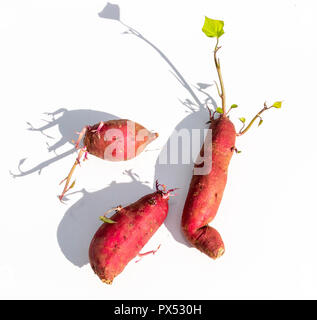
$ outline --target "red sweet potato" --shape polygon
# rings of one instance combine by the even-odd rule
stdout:
[[[125,119],[121,119],[117,120],[112,120],[105,122],[101,122],[92,126],[85,126],[79,134],[79,135],[76,145],[77,150],[82,139],[84,140],[84,145],[80,150],[75,162],[68,175],[61,183],[66,182],[62,193],[58,198],[62,200],[66,192],[74,186],[74,181],[70,186],[70,181],[73,173],[76,167],[84,154],[84,160],[87,160],[87,153],[91,154],[105,160],[112,161],[124,161],[129,160],[137,156],[144,150],[146,146],[158,137],[158,134],[151,132],[141,125],[135,122]]]
[[[224,252],[224,245],[220,235],[216,230],[207,224],[212,221],[216,214],[222,198],[227,179],[227,174],[228,166],[235,148],[236,131],[233,124],[228,117],[223,115],[216,119],[211,119],[210,129],[212,130],[212,144],[207,146],[203,145],[200,153],[201,157],[205,156],[204,152],[209,150],[207,148],[212,148],[211,152],[206,152],[211,156],[206,158],[204,162],[212,162],[212,168],[208,175],[193,175],[184,207],[182,218],[182,229],[186,237],[191,244],[204,253],[213,258],[221,256]],[[196,167],[200,166],[195,164]]]
[[[165,191],[165,185],[163,190],[159,190],[159,185],[157,185],[157,191],[151,194],[146,195],[134,203],[123,208],[121,207],[116,208],[116,212],[110,219],[115,223],[106,223],[102,224],[95,234],[91,242],[89,250],[89,256],[91,267],[104,283],[111,284],[114,278],[123,271],[130,260],[137,256],[139,252],[165,220],[168,212],[168,200],[173,190]]]
[[[84,146],[87,148],[87,152],[100,158],[111,161],[125,161],[133,158],[142,152],[147,145],[158,137],[158,133],[152,133],[141,125],[132,121],[124,119],[112,120],[86,127],[84,141]]]
[[[227,179],[228,166],[234,151],[239,152],[235,147],[235,142],[236,136],[240,136],[246,133],[251,127],[256,120],[259,120],[258,127],[263,123],[262,113],[272,108],[281,108],[282,102],[278,101],[269,107],[264,102],[264,107],[255,115],[247,126],[245,126],[245,118],[239,118],[243,125],[239,132],[236,132],[234,125],[229,119],[228,113],[239,106],[235,104],[231,105],[230,109],[226,113],[226,96],[219,58],[217,57],[217,53],[221,47],[219,44],[219,39],[224,33],[223,27],[225,23],[220,20],[216,20],[205,17],[205,21],[202,30],[208,38],[216,38],[216,42],[213,54],[214,61],[219,80],[219,85],[215,82],[218,93],[222,103],[215,111],[210,117],[210,128],[212,131],[212,142],[206,139],[199,155],[204,158],[203,166],[212,167],[207,173],[197,174],[201,164],[195,164],[194,172],[183,211],[182,220],[182,229],[186,237],[192,245],[209,256],[215,259],[221,256],[224,252],[224,245],[220,235],[216,230],[208,225],[214,218],[216,214],[222,198]],[[218,113],[221,116],[215,120],[214,113]]]

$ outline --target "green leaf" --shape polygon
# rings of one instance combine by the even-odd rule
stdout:
[[[233,108],[237,108],[239,106],[236,104],[232,104],[230,108],[233,109]]]
[[[205,17],[205,21],[202,30],[208,37],[216,37],[218,38],[224,34],[223,25],[224,27],[224,22],[220,20],[214,20],[207,17]]]
[[[111,224],[116,223],[116,222],[104,216],[100,216],[100,220],[104,222],[105,223],[110,223]]]
[[[73,188],[75,185],[75,181],[77,180],[74,180],[68,190]]]
[[[223,114],[223,109],[219,107],[216,109],[216,113],[217,112],[221,114]]]
[[[242,152],[241,150],[238,150],[237,153],[238,154]]]
[[[272,107],[277,108],[281,108],[282,104],[282,101],[279,101],[275,102],[272,106]]]
[[[262,118],[259,122],[258,127],[263,123],[263,122]]]
[[[243,117],[239,118],[239,120],[243,123],[245,123],[246,119]]]

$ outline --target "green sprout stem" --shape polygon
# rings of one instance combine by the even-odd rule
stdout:
[[[103,216],[100,216],[99,219],[105,223],[109,223],[112,224],[117,222],[111,219],[106,217],[106,215],[113,211],[118,212],[123,208],[120,204],[119,206],[112,208],[106,211]]]
[[[243,126],[239,132],[238,134],[237,132],[237,136],[240,136],[246,133],[251,127],[257,118],[263,119],[261,118],[261,114],[265,111],[268,110],[274,106],[267,107],[266,103],[264,103],[264,107],[256,114],[250,122],[245,128],[243,131],[244,125]]]
[[[222,47],[219,44],[219,39],[224,33],[223,27],[224,25],[224,21],[211,19],[205,16],[205,21],[202,30],[204,34],[208,37],[217,39],[216,42],[213,54],[214,61],[218,75],[220,87],[215,80],[215,83],[218,94],[222,101],[222,107],[217,107],[214,113],[219,113],[221,117],[227,118],[229,113],[233,108],[237,108],[239,106],[237,104],[233,104],[226,113],[226,95],[224,85],[219,58],[217,56],[218,50]],[[242,117],[238,119],[244,124],[240,130],[236,135],[240,136],[246,133],[251,127],[257,118],[261,119],[258,124],[259,127],[263,122],[261,115],[263,112],[273,107],[276,108],[282,108],[282,101],[277,101],[269,107],[264,102],[264,108],[257,113],[246,127],[245,118]],[[209,111],[210,115],[210,120],[208,123],[214,119],[214,114],[211,115],[210,109]]]
[[[232,109],[231,106],[226,114],[227,116],[229,113]]]
[[[220,91],[218,86],[216,82],[216,84],[218,93],[222,101],[222,105],[223,115],[226,116],[226,110],[225,112],[226,106],[226,96],[225,91],[222,74],[221,72],[220,61],[218,57],[217,59],[217,53],[218,51],[221,47],[218,46],[219,42],[219,38],[217,36],[217,40],[214,51],[214,60],[217,71],[220,84],[221,92]]]
[[[80,149],[79,153],[68,175],[64,180],[62,180],[60,184],[61,184],[65,181],[65,185],[62,193],[59,197],[59,199],[61,202],[64,196],[74,185],[75,181],[72,183],[70,187],[69,186],[71,179],[72,176],[75,170],[76,166],[80,164],[80,161],[82,157],[86,152],[86,150],[87,149],[84,148]]]

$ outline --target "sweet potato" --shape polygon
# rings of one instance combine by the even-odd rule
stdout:
[[[256,120],[259,119],[259,127],[263,122],[262,113],[271,108],[281,108],[282,101],[278,101],[269,107],[264,102],[264,107],[257,113],[245,128],[245,118],[239,118],[243,125],[239,132],[236,132],[234,125],[229,119],[228,113],[233,109],[239,107],[235,104],[231,105],[230,109],[226,113],[226,97],[223,79],[221,71],[220,62],[217,53],[221,46],[219,46],[219,39],[224,33],[223,27],[225,22],[219,20],[215,20],[205,17],[205,21],[202,31],[209,37],[217,39],[213,55],[215,65],[218,75],[220,86],[215,82],[220,99],[221,98],[222,106],[217,108],[213,114],[210,113],[210,128],[212,131],[212,142],[206,140],[199,155],[205,158],[203,165],[211,168],[207,174],[195,174],[195,169],[191,182],[183,211],[182,220],[182,229],[189,242],[198,249],[206,254],[210,257],[215,259],[221,256],[224,252],[224,245],[220,235],[216,230],[208,225],[214,218],[216,214],[222,198],[227,179],[228,166],[234,151],[239,152],[235,146],[235,142],[236,136],[240,136],[247,132]],[[197,163],[194,168],[198,169],[202,165]],[[220,114],[216,120],[215,113]]]
[[[61,183],[66,182],[62,193],[58,198],[62,200],[66,192],[74,186],[74,181],[70,186],[70,181],[73,173],[77,165],[79,164],[83,154],[86,161],[88,153],[105,160],[112,161],[124,161],[129,160],[137,156],[144,150],[146,146],[158,137],[158,134],[151,132],[141,125],[135,122],[125,119],[120,119],[118,120],[112,120],[105,122],[101,122],[92,126],[85,126],[79,134],[76,144],[76,148],[78,149],[82,139],[84,140],[84,146],[80,148],[80,150],[75,162],[68,175]]]
[[[110,223],[106,223],[102,224],[95,234],[91,242],[89,249],[89,259],[92,268],[102,281],[110,285],[114,278],[123,271],[129,261],[136,257],[139,252],[165,220],[168,212],[168,201],[173,189],[166,191],[165,185],[161,191],[158,184],[156,192],[146,195],[134,203],[123,208],[119,207],[115,208],[116,212],[111,218]]]
[[[203,145],[200,155],[201,157],[205,156],[204,152],[209,150],[204,147],[212,149],[208,154],[212,155],[209,159],[205,157],[205,161],[212,162],[212,169],[209,174],[203,175],[193,175],[184,208],[182,218],[182,228],[185,235],[191,244],[212,258],[216,258],[220,256],[224,253],[224,245],[220,235],[216,230],[207,224],[212,221],[216,214],[222,198],[227,179],[227,174],[228,166],[234,151],[236,132],[234,126],[227,116],[221,116],[217,119],[211,119],[210,129],[212,130],[212,144],[207,146]],[[195,167],[199,167],[200,165],[195,164]]]
[[[158,133],[152,133],[141,125],[132,121],[124,119],[120,119],[118,120],[112,120],[86,127],[84,141],[84,145],[87,149],[87,152],[100,158],[111,161],[125,161],[133,158],[141,153],[147,145],[158,137]]]

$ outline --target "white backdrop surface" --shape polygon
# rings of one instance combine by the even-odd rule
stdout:
[[[2,206],[0,228],[0,298],[151,299],[317,298],[316,169],[316,62],[317,48],[315,33],[317,22],[314,15],[317,8],[316,1],[201,1],[117,1],[120,11],[120,21],[115,19],[114,12],[105,10],[107,1],[92,0],[1,0],[0,5],[0,101],[3,123],[1,174]],[[212,59],[213,40],[206,37],[201,30],[205,15],[225,21],[225,34],[221,39],[222,48],[219,52],[229,105],[236,102],[239,106],[231,115],[238,128],[238,117],[250,118],[267,102],[283,100],[283,109],[268,111],[260,128],[255,127],[237,141],[237,148],[243,152],[233,157],[224,198],[213,224],[222,233],[227,252],[216,262],[187,245],[179,229],[181,213],[191,175],[191,165],[165,166],[158,163],[157,158],[175,128],[204,128],[209,115],[201,108],[207,96],[200,84],[211,84],[217,78]],[[177,197],[171,199],[169,217],[143,250],[151,250],[161,244],[159,251],[136,264],[133,260],[111,286],[104,285],[93,273],[88,263],[87,251],[91,237],[99,225],[98,216],[111,207],[119,204],[127,205],[152,190],[156,178],[170,187],[180,187]],[[58,184],[68,171],[74,160],[71,141],[82,126],[105,119],[128,118],[160,133],[160,137],[139,157],[125,163],[109,163],[93,157],[75,172],[76,185],[65,204],[61,204],[56,197],[62,189]],[[220,105],[215,88],[211,85],[205,91]],[[135,33],[126,33],[131,27]],[[44,126],[45,130],[35,130]]]

